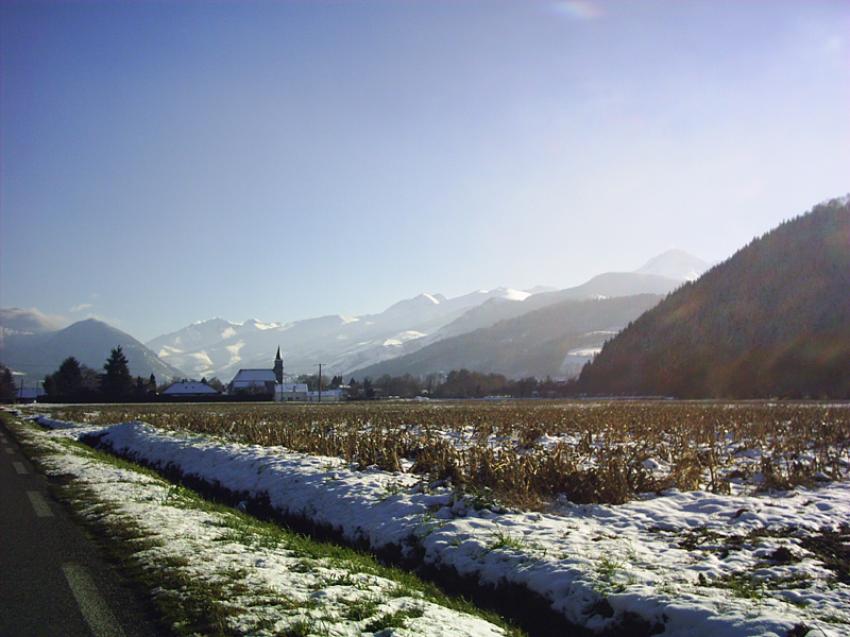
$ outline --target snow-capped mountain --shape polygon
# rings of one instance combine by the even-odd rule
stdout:
[[[228,380],[242,367],[270,368],[278,344],[284,356],[285,372],[293,374],[314,373],[318,362],[322,362],[329,373],[347,375],[351,372],[414,352],[433,343],[564,301],[628,296],[638,294],[667,294],[679,285],[704,262],[683,253],[671,251],[654,259],[644,267],[677,275],[673,278],[652,272],[608,273],[594,277],[582,285],[562,290],[539,286],[525,291],[503,287],[476,291],[450,298],[438,293],[425,293],[394,303],[380,313],[355,316],[331,315],[285,323],[264,323],[254,319],[239,324],[219,318],[195,323],[173,333],[158,337],[146,344],[163,360],[197,377],[206,376]]]
[[[508,288],[497,288],[490,290],[480,290],[450,299],[441,294],[425,293],[397,302],[380,313],[355,317],[331,315],[286,323],[264,323],[253,319],[240,324],[219,318],[197,322],[182,329],[153,339],[147,345],[163,359],[197,377],[213,375],[227,381],[241,367],[270,367],[278,344],[284,355],[286,373],[298,374],[314,372],[316,363],[321,361],[334,373],[346,373],[353,369],[385,360],[418,349],[419,341],[469,310],[487,301],[497,299],[511,302],[528,299],[530,293]]]
[[[693,281],[700,277],[711,266],[707,262],[684,251],[673,249],[665,252],[651,259],[635,272],[646,274],[651,274],[684,281]]]

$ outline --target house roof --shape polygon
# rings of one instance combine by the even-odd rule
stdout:
[[[234,383],[261,382],[276,382],[276,376],[274,370],[270,369],[240,369],[232,381]]]
[[[213,388],[203,383],[195,381],[187,381],[185,382],[178,382],[171,385],[161,393],[165,395],[194,394],[218,394],[219,392]]]

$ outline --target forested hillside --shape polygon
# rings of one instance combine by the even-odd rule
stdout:
[[[668,395],[683,397],[850,397],[850,197],[824,203],[755,240],[696,281],[685,285],[606,344],[596,359],[583,370],[579,382],[580,391],[593,394]]]

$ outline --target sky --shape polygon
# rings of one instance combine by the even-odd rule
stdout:
[[[633,270],[664,249],[681,248],[711,262],[725,259],[754,237],[821,201],[850,192],[850,7],[845,0],[716,2],[683,0],[573,1],[199,2],[0,2],[0,307],[34,307],[70,321],[95,315],[144,340],[209,317],[286,321],[332,313],[369,314],[425,290],[453,296],[485,287],[573,286],[600,272]]]

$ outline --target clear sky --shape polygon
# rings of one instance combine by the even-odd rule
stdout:
[[[75,320],[94,314],[144,340],[203,318],[291,320],[329,313],[366,314],[424,290],[454,296],[480,287],[572,286],[601,271],[634,269],[656,254],[674,246],[711,261],[723,259],[754,237],[820,201],[850,192],[850,2],[840,0],[718,2],[678,0],[579,1],[189,2],[2,2],[0,21],[0,306],[34,307]]]

